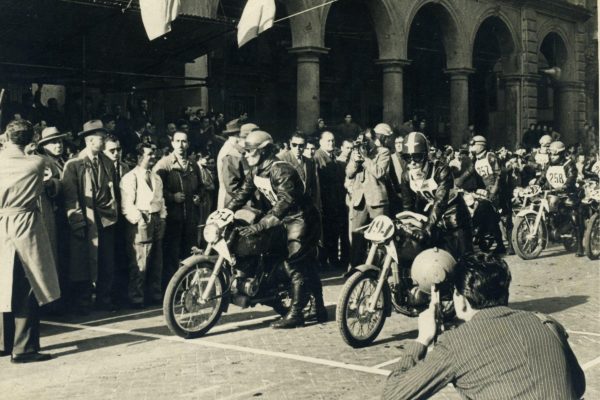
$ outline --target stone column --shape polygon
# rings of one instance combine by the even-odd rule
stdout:
[[[475,71],[470,68],[455,68],[444,71],[450,75],[450,117],[451,141],[453,148],[458,148],[466,140],[465,136],[468,128],[469,114],[469,75]]]
[[[319,56],[328,52],[326,48],[311,46],[297,47],[289,49],[289,52],[297,55],[297,127],[306,134],[312,133],[316,126],[316,121],[320,116],[320,69]]]
[[[409,64],[410,60],[394,59],[382,59],[375,62],[382,66],[383,78],[383,110],[382,121],[387,123],[396,128],[401,126],[404,122],[403,107],[403,68]]]
[[[561,135],[562,141],[567,144],[572,144],[579,141],[578,132],[581,127],[579,124],[579,105],[585,94],[584,89],[584,84],[580,82],[559,82],[555,85],[557,98],[555,101],[555,126],[558,122],[558,131]]]
[[[208,88],[206,86],[198,87],[197,86],[192,88],[186,89],[186,97],[189,101],[188,105],[198,106],[202,107],[206,112],[210,111],[209,106]],[[194,60],[194,62],[185,64],[185,75],[188,76],[204,78],[208,78],[208,57],[205,55]],[[196,85],[202,82],[195,80],[186,80],[185,85]]]
[[[501,138],[494,144],[497,146],[505,146],[510,149],[515,149],[517,144],[521,143],[524,128],[523,121],[522,93],[521,89],[523,82],[522,75],[504,75],[505,87],[505,127],[506,131],[500,134]]]

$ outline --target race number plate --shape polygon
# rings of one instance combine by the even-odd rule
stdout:
[[[376,242],[382,242],[390,238],[394,233],[395,228],[392,219],[386,216],[377,216],[371,223],[367,229],[364,234],[365,239]]]
[[[207,220],[206,224],[216,224],[220,228],[224,227],[232,222],[234,218],[234,212],[228,209],[224,208],[224,209],[217,210],[210,214]]]
[[[563,166],[552,166],[547,169],[546,177],[550,185],[555,189],[559,190],[564,188],[566,181],[566,174]]]

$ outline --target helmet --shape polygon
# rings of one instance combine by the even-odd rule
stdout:
[[[405,138],[403,144],[402,150],[402,154],[412,154],[421,153],[425,154],[429,153],[429,144],[428,140],[424,134],[419,132],[410,132]]]
[[[456,261],[451,254],[443,250],[437,248],[433,248],[422,251],[414,260],[411,269],[411,278],[421,291],[427,293],[431,293],[431,286],[446,281],[453,273]]]
[[[373,131],[377,134],[383,135],[385,136],[389,136],[393,134],[393,132],[391,128],[388,124],[384,123],[379,123],[374,127]]]
[[[478,135],[476,136],[474,136],[471,141],[471,145],[480,144],[487,146],[487,140],[484,136]]]
[[[549,135],[544,135],[540,138],[539,143],[541,146],[550,144],[551,142],[552,144],[552,137]]]
[[[565,151],[566,149],[565,145],[563,142],[559,141],[555,141],[550,144],[549,150],[550,154],[555,155],[559,154]]]
[[[272,144],[273,142],[271,135],[264,131],[257,130],[251,131],[245,139],[245,149],[248,150],[260,149],[265,148],[268,144]]]
[[[250,132],[261,129],[255,124],[251,123],[246,123],[241,126],[239,136],[242,138],[246,138]]]

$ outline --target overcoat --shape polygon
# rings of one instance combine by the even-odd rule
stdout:
[[[70,265],[68,277],[71,282],[79,282],[88,280],[96,281],[98,272],[98,228],[114,225],[117,221],[118,212],[114,186],[115,169],[112,161],[102,153],[98,154],[100,174],[100,185],[108,185],[111,198],[107,208],[99,215],[96,205],[97,187],[94,179],[92,161],[87,151],[83,150],[78,156],[68,161],[65,165],[62,178],[64,202],[71,231]]]
[[[45,162],[40,156],[27,156],[20,150],[11,146],[0,152],[0,312],[12,312],[12,290],[15,255],[20,258],[27,278],[32,288],[37,301],[41,305],[54,301],[60,297],[60,291],[54,257],[46,229],[43,222],[38,206],[39,195],[42,193]]]

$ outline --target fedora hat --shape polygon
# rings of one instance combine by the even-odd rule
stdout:
[[[229,135],[236,134],[240,132],[240,127],[238,121],[239,120],[234,120],[227,123],[225,129],[221,132],[224,134]]]
[[[93,134],[97,132],[102,132],[106,134],[107,132],[101,120],[97,119],[93,120],[91,120],[84,123],[82,131],[78,133],[79,138],[80,137],[84,137]]]
[[[68,134],[66,133],[62,133],[55,127],[48,127],[44,129],[43,128],[41,135],[41,137],[38,142],[38,146],[41,146],[46,143],[53,140],[65,138]]]

